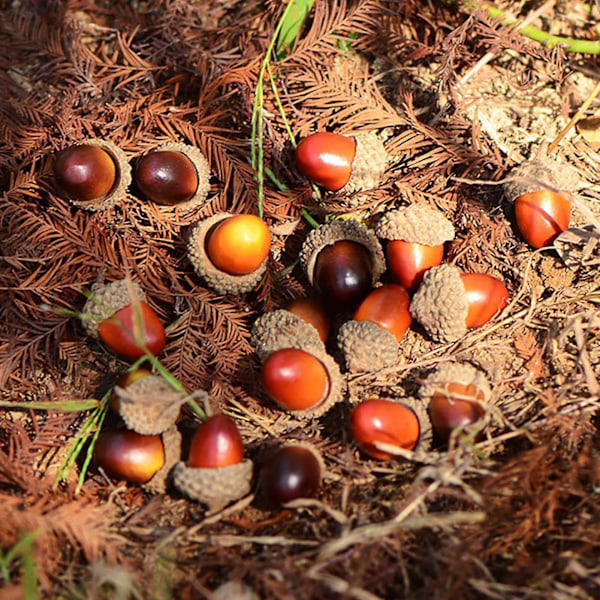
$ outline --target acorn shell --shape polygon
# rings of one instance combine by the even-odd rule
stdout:
[[[386,149],[380,136],[377,132],[373,131],[358,133],[354,138],[356,142],[356,152],[351,167],[351,174],[347,184],[337,193],[344,194],[349,194],[375,188],[380,184],[383,178],[388,157]]]
[[[339,366],[327,352],[317,333],[315,337],[311,331],[307,337],[301,333],[308,331],[301,324],[307,325],[302,319],[298,318],[300,322],[298,329],[299,335],[295,336],[289,332],[284,331],[280,338],[278,329],[274,327],[263,335],[263,342],[259,345],[261,362],[265,361],[271,353],[282,349],[293,348],[303,350],[316,358],[325,366],[329,379],[329,391],[327,397],[318,404],[301,411],[289,410],[285,412],[301,419],[319,417],[330,409],[336,403],[342,400],[345,389],[345,382],[341,374]],[[285,312],[287,311],[274,311],[274,313]]]
[[[73,146],[88,145],[99,147],[110,155],[115,165],[116,172],[115,183],[109,194],[101,198],[85,201],[68,198],[66,199],[77,207],[87,210],[95,212],[104,210],[114,205],[120,200],[126,197],[127,193],[127,189],[130,185],[132,180],[131,168],[126,155],[123,150],[108,140],[94,139],[87,139],[79,142]]]
[[[146,295],[138,283],[126,279],[122,279],[111,283],[96,283],[92,285],[90,296],[83,307],[82,312],[87,317],[81,321],[87,334],[98,339],[99,324],[111,317],[115,313],[130,304],[135,300],[142,302],[146,302]]]
[[[352,372],[363,372],[375,371],[392,365],[398,361],[399,345],[394,335],[370,321],[361,321],[349,320],[340,327],[337,336],[337,343],[343,355],[347,369]]]
[[[274,349],[289,348],[299,348],[309,352],[313,350],[324,351],[325,347],[316,328],[300,317],[284,309],[279,309],[260,316],[253,325],[251,335],[251,342],[255,348],[258,355],[262,362]]]
[[[483,406],[489,403],[491,398],[491,390],[489,382],[484,373],[478,369],[467,363],[450,362],[441,364],[424,379],[419,390],[419,395],[421,399],[428,403],[432,396],[436,394],[447,395],[453,395],[447,391],[447,386],[451,384],[458,384],[466,386],[473,385],[481,392],[483,398],[476,401]]]
[[[166,212],[177,210],[191,210],[202,205],[206,200],[210,187],[210,167],[208,161],[197,147],[177,142],[169,142],[148,150],[142,156],[152,152],[167,151],[178,152],[184,155],[191,160],[196,170],[198,178],[198,186],[194,195],[187,201],[173,205],[159,204],[160,210]]]
[[[218,213],[198,223],[192,231],[188,244],[188,256],[197,274],[204,279],[209,286],[219,294],[241,294],[251,291],[259,284],[266,269],[268,261],[268,255],[255,271],[245,275],[231,275],[216,268],[210,260],[206,252],[205,246],[208,234],[214,225],[235,215],[228,213]]]
[[[531,160],[520,164],[511,171],[507,181],[504,185],[504,192],[506,197],[511,203],[524,194],[549,189],[558,192],[562,191],[573,192],[579,187],[579,177],[575,169],[570,165],[547,158]]]
[[[461,279],[460,272],[457,268],[449,265],[442,264],[428,270],[424,275],[423,280],[413,297],[409,309],[411,316],[420,323],[434,340],[444,342],[449,342],[457,340],[467,332],[466,320],[468,305],[464,286]]]
[[[419,205],[413,204],[384,214],[379,221],[376,228],[377,237],[388,240],[401,240],[412,243],[417,243],[428,246],[438,246],[455,238],[455,231],[451,221],[444,216],[441,212],[426,205]]]
[[[384,254],[380,243],[374,233],[358,221],[350,219],[336,219],[311,230],[303,243],[300,255],[300,260],[310,283],[313,284],[314,269],[318,255],[325,246],[344,240],[356,242],[366,247],[371,256],[373,267],[372,284],[375,284],[386,268]]]
[[[115,386],[114,393],[118,400],[119,414],[128,428],[145,435],[151,435],[161,433],[174,425],[179,415],[181,407],[186,401],[186,395],[176,390],[162,377],[158,375],[149,375],[130,384],[125,388]]]
[[[250,493],[253,470],[253,464],[251,460],[247,459],[239,463],[219,468],[199,468],[189,467],[182,462],[177,463],[173,470],[173,480],[176,488],[182,493],[192,499],[207,505],[211,511],[219,511],[227,505]]]
[[[162,438],[165,456],[165,461],[163,467],[154,475],[150,481],[142,485],[143,488],[153,493],[164,493],[169,483],[171,472],[173,468],[181,458],[181,450],[182,440],[181,435],[176,427],[172,427],[162,433]]]

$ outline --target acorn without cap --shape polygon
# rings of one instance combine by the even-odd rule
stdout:
[[[178,490],[190,498],[208,506],[211,511],[217,511],[234,501],[250,493],[253,470],[253,462],[243,458],[243,443],[234,421],[226,415],[218,414],[209,417],[199,426],[192,440],[187,464],[180,462],[174,467],[173,474],[174,483]]]
[[[387,160],[387,154],[381,137],[374,131],[356,134],[355,138],[328,132],[317,132],[302,139],[296,148],[295,159],[298,169],[311,181],[331,191],[339,191],[345,195],[374,188],[379,185],[383,177]]]
[[[189,210],[202,205],[206,199],[210,186],[210,167],[205,157],[198,148],[186,144],[170,142],[159,146],[143,154],[137,161],[134,174],[134,179],[138,188],[146,198],[166,207],[176,207],[181,210]]]
[[[441,263],[444,255],[444,243],[453,239],[455,234],[453,225],[441,212],[425,205],[414,204],[384,214],[379,221],[376,228],[377,237],[387,240],[386,252],[388,267],[395,280],[400,283],[408,289],[413,289],[418,286],[426,270]]]
[[[420,323],[434,340],[445,342],[455,341],[467,332],[469,328],[479,327],[490,320],[506,306],[509,297],[507,289],[500,280],[490,275],[478,273],[463,274],[455,267],[443,264],[427,270],[420,286],[412,299],[410,306],[411,315]]]
[[[74,205],[87,210],[98,211],[108,208],[126,196],[126,191],[131,182],[131,170],[125,153],[110,141],[98,139],[88,139],[77,143],[62,150],[56,155],[54,163],[54,178],[57,191]]]
[[[97,283],[92,286],[90,296],[84,306],[83,313],[85,317],[82,321],[88,335],[100,339],[117,354],[129,360],[136,360],[145,354],[144,348],[137,343],[137,338],[141,337],[147,350],[154,355],[161,354],[166,342],[164,326],[152,308],[145,302],[146,296],[139,284],[124,279],[109,283]],[[136,330],[141,324],[141,332]]]
[[[198,223],[191,233],[188,245],[188,256],[197,274],[202,277],[211,288],[220,294],[239,294],[251,291],[258,285],[263,276],[267,266],[271,238],[269,230],[265,223],[255,215],[235,215],[228,213],[218,213]]]
[[[350,308],[362,300],[385,270],[385,261],[382,248],[374,233],[356,220],[338,220],[329,222],[309,232],[303,244],[300,255],[301,262],[309,281],[326,302],[338,308]]]
[[[452,363],[441,364],[428,375],[422,382],[418,395],[427,403],[432,423],[437,434],[443,441],[447,441],[454,430],[467,427],[481,421],[484,417],[488,409],[491,397],[490,385],[486,377],[481,371],[466,363]]]

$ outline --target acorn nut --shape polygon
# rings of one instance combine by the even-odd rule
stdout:
[[[455,232],[452,223],[439,211],[424,205],[409,205],[409,206],[385,213],[379,221],[376,228],[377,237],[387,240],[386,253],[388,266],[393,278],[408,289],[415,289],[421,281],[426,270],[441,263],[444,255],[444,243],[454,239]]]
[[[63,149],[56,155],[54,163],[54,178],[57,191],[74,205],[87,210],[98,211],[106,209],[125,197],[127,189],[131,182],[131,170],[125,153],[110,141],[97,139],[88,139]]]
[[[139,284],[126,280],[120,280],[106,284],[98,282],[92,286],[90,296],[84,306],[83,313],[86,318],[82,321],[88,335],[100,339],[117,354],[129,360],[136,360],[144,355],[146,349],[154,355],[160,354],[164,348],[166,341],[164,326],[152,308],[145,302],[146,297]],[[136,339],[143,338],[143,346],[138,345]],[[139,333],[135,329],[141,324],[142,329]]]
[[[210,188],[210,167],[205,157],[198,148],[182,143],[165,143],[142,155],[137,161],[134,174],[136,185],[146,198],[163,206],[187,210],[195,208],[202,205],[206,199]]]
[[[239,294],[251,291],[258,285],[266,269],[271,240],[269,229],[261,219],[253,215],[233,215],[229,213],[220,213],[199,222],[192,231],[188,245],[188,256],[197,274],[204,279],[209,286],[219,294]]]
[[[479,327],[490,320],[508,304],[508,291],[502,282],[493,276],[477,273],[461,274],[457,268],[449,265],[442,264],[427,271],[420,286],[412,299],[410,306],[410,313],[425,329],[434,340],[444,342],[455,341],[465,334],[469,328]]]
[[[218,414],[207,418],[198,428],[192,441],[187,465],[180,461],[173,470],[173,480],[177,489],[187,496],[208,506],[211,511],[217,511],[250,492],[253,469],[252,461],[243,459],[243,443],[235,422],[229,416]]]

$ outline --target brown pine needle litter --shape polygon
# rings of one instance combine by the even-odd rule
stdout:
[[[600,22],[599,4],[585,0],[470,2],[411,0],[266,0],[155,0],[102,3],[91,0],[6,0],[0,3],[0,587],[14,598],[207,598],[226,581],[243,582],[260,599],[555,599],[600,597],[600,502],[600,335],[597,230],[600,214],[600,156],[571,125],[598,112]],[[310,291],[297,260],[303,240],[312,227],[349,212],[344,195],[318,193],[294,168],[293,145],[315,131],[380,132],[389,158],[382,183],[362,196],[352,215],[373,226],[381,212],[420,202],[441,210],[455,224],[456,236],[446,249],[446,261],[467,272],[486,272],[505,281],[511,301],[502,316],[453,343],[435,344],[415,325],[402,341],[400,362],[380,371],[347,376],[350,400],[413,396],[435,365],[464,360],[484,371],[491,383],[494,407],[483,435],[453,436],[447,449],[438,445],[414,462],[370,460],[356,448],[347,426],[350,403],[340,403],[322,418],[302,423],[265,400],[249,330],[258,316]],[[250,457],[258,466],[271,449],[290,439],[316,444],[325,461],[325,480],[316,498],[297,500],[279,510],[268,509],[257,490],[214,514],[172,490],[156,495],[105,476],[89,461],[105,398],[127,366],[86,334],[76,318],[94,281],[138,281],[167,331],[167,344],[158,364],[184,391],[208,390],[207,412],[223,411],[235,419]],[[118,145],[132,165],[144,152],[170,141],[198,147],[211,167],[211,187],[205,204],[189,210],[166,209],[144,199],[133,186],[114,206],[96,213],[83,211],[58,195],[51,172],[55,152],[90,137]],[[221,212],[262,214],[274,235],[268,268],[256,291],[238,296],[219,296],[196,275],[185,254],[190,232],[198,221]],[[563,245],[533,252],[521,238],[501,186],[517,164],[546,151],[577,170],[571,227]],[[186,406],[179,427],[187,436],[200,419]]]

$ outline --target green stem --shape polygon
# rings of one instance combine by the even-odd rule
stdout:
[[[83,486],[89,465],[92,459],[94,448],[108,410],[109,403],[106,401],[99,411],[98,417],[96,420],[96,428],[87,450],[86,457],[83,464],[76,489],[74,494],[78,494]]]
[[[315,220],[309,212],[304,208],[303,207],[302,211],[302,215],[307,222],[314,228],[318,228],[319,227],[319,223],[315,221]]]
[[[463,5],[468,9],[473,9],[479,6],[490,14],[494,18],[501,20],[504,25],[509,25],[514,26],[519,29],[520,33],[533,40],[542,43],[551,49],[557,46],[561,46],[565,51],[586,54],[600,54],[600,40],[593,41],[589,40],[582,40],[553,35],[549,33],[529,25],[524,26],[520,24],[519,20],[505,12],[489,4],[477,4],[471,0],[464,0]]]

